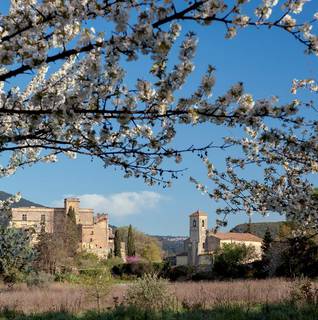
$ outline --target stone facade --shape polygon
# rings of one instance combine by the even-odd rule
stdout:
[[[77,198],[68,198],[64,200],[64,208],[34,207],[26,207],[12,208],[12,226],[19,228],[34,228],[37,235],[40,231],[43,224],[45,227],[45,231],[49,233],[58,233],[62,226],[64,219],[70,208],[74,209],[77,224],[80,230],[81,238],[80,249],[93,253],[104,258],[113,252],[113,236],[112,231],[108,224],[109,218],[107,214],[94,215],[93,209],[87,208],[80,208],[80,200]]]
[[[255,249],[256,259],[260,258],[262,251],[261,252],[262,239],[249,233],[236,233],[232,232],[222,233],[219,232],[215,233],[208,229],[208,218],[207,214],[199,210],[189,215],[190,237],[184,241],[185,254],[179,255],[176,260],[177,265],[183,265],[187,262],[188,265],[196,266],[205,265],[210,265],[212,260],[213,252],[228,243],[244,244],[247,246],[253,246]]]

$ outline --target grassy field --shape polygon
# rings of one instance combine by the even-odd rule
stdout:
[[[26,314],[9,311],[0,312],[0,320],[79,320],[83,319],[90,320],[96,319],[113,320],[175,320],[259,320],[317,320],[318,313],[318,309],[312,306],[306,306],[298,307],[288,304],[277,304],[275,305],[260,305],[248,308],[241,306],[224,306],[206,310],[197,309],[191,310],[153,312],[147,312],[129,308],[119,307],[113,310],[98,313],[95,311],[90,311],[83,313],[75,314],[64,312],[57,312],[30,314]]]
[[[9,290],[4,287],[0,287],[0,320],[11,319],[29,320],[34,319],[127,319],[201,319],[238,320],[243,319],[268,320],[303,320],[318,320],[318,304],[316,300],[309,304],[300,297],[295,299],[295,289],[300,283],[277,279],[268,280],[249,280],[241,281],[169,283],[169,289],[174,298],[173,308],[169,311],[162,310],[158,313],[148,313],[127,308],[122,303],[129,284],[116,284],[109,287],[107,295],[101,294],[100,308],[101,312],[97,313],[96,292],[83,286],[60,283],[51,283],[46,286],[29,288],[25,285],[19,285]],[[318,292],[315,282],[310,293]]]

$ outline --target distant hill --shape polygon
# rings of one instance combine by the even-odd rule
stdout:
[[[248,223],[240,224],[231,229],[230,232],[238,232],[240,233],[249,232],[261,238],[263,238],[267,228],[269,229],[273,238],[275,238],[278,236],[280,227],[285,223],[287,222],[285,221],[281,221],[277,222],[267,222],[251,223],[250,228],[250,232]]]
[[[19,202],[13,204],[10,206],[14,208],[25,207],[32,207],[30,206],[39,207],[44,207],[44,206],[30,201],[26,199],[22,198],[21,198]],[[8,193],[7,193],[3,191],[0,191],[0,200],[2,201],[7,199],[13,195]]]
[[[163,251],[165,252],[166,256],[172,256],[184,252],[184,241],[188,238],[184,236],[159,236],[155,235],[151,237],[154,237],[159,242],[161,246]]]

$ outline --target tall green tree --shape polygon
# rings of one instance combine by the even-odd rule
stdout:
[[[76,223],[76,219],[75,210],[71,207],[70,207],[66,216],[64,220],[63,236],[64,244],[65,249],[68,257],[75,257],[76,253],[78,252],[80,240],[80,232],[79,227]]]
[[[0,277],[3,281],[9,285],[12,285],[16,282],[22,277],[23,273],[30,271],[35,257],[35,252],[31,244],[32,237],[33,233],[29,230],[20,229],[12,228],[0,228]]]
[[[270,271],[270,259],[271,261],[270,254],[270,250],[272,246],[273,239],[270,231],[268,227],[264,235],[261,248],[262,250],[262,254],[261,267],[263,276],[268,276]]]
[[[118,230],[117,228],[115,232],[114,245],[114,255],[117,257],[121,257],[121,236],[119,228]]]
[[[70,207],[68,211],[67,216],[68,221],[74,223],[72,224],[76,224],[76,215],[75,211],[73,207]]]
[[[264,235],[261,248],[262,250],[262,260],[266,259],[268,256],[269,251],[271,247],[273,240],[271,233],[268,227]]]
[[[130,256],[135,256],[136,253],[135,242],[133,230],[131,224],[130,224],[128,229],[127,246],[127,255]]]

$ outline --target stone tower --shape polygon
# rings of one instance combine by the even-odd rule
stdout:
[[[190,233],[188,253],[188,265],[199,265],[199,255],[205,253],[205,244],[207,232],[207,214],[202,211],[198,210],[189,216],[190,228]]]
[[[70,208],[73,208],[75,212],[76,219],[76,223],[78,224],[80,219],[79,216],[80,199],[78,198],[66,198],[65,200],[64,198],[64,203],[65,213],[67,214]]]

